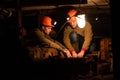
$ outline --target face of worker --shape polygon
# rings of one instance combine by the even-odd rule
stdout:
[[[77,26],[77,22],[76,17],[72,16],[74,17],[70,17],[72,18],[68,21],[73,29],[74,28]]]
[[[45,34],[49,35],[52,30],[52,27],[43,27],[43,32],[44,30]]]

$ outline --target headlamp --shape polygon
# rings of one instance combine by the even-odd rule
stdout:
[[[57,23],[57,21],[54,21],[53,25],[56,25]]]
[[[70,20],[70,17],[65,18],[68,20],[66,21]]]
[[[55,26],[57,23],[58,22],[54,20],[50,23],[53,25],[54,28]]]

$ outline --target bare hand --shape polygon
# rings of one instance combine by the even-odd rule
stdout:
[[[70,58],[72,57],[72,56],[69,50],[65,49],[64,51],[69,59]]]
[[[84,51],[82,51],[78,53],[77,57],[79,58],[83,58],[84,54]]]
[[[72,56],[73,58],[77,58],[77,54],[74,50],[72,53]]]

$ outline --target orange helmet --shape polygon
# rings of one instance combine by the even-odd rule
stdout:
[[[54,25],[52,23],[52,19],[50,17],[46,16],[44,16],[41,21],[41,24],[46,27],[54,27]]]
[[[73,9],[72,9],[68,11],[67,15],[68,17],[67,18],[67,22],[71,22],[76,20],[76,18],[74,17],[77,13],[77,10]]]
[[[69,10],[67,14],[67,16],[72,17],[75,15],[76,15],[77,11],[78,10],[73,9],[71,10]]]

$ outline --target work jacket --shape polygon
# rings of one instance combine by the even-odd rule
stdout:
[[[70,50],[74,50],[74,49],[70,41],[70,37],[69,39],[70,33],[74,31],[75,32],[81,36],[85,37],[84,38],[84,41],[82,47],[83,48],[85,48],[87,50],[88,49],[92,39],[93,34],[92,29],[92,27],[90,23],[88,22],[86,22],[86,24],[84,28],[81,28],[77,26],[74,28],[73,28],[69,25],[65,26],[65,28],[63,34],[63,41],[66,47]]]
[[[65,48],[62,44],[57,41],[53,39],[48,35],[43,32],[43,31],[38,28],[37,27],[34,31],[36,37],[36,41],[39,46],[42,47],[46,47],[50,48],[48,47],[53,48],[63,51]]]

